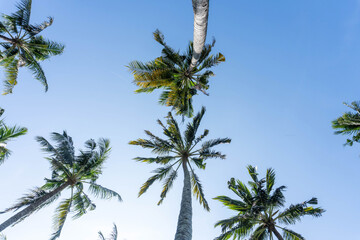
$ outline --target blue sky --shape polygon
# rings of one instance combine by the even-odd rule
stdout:
[[[316,195],[320,205],[328,211],[319,219],[307,218],[292,228],[308,239],[354,239],[358,234],[360,208],[358,202],[360,195],[356,184],[360,165],[359,146],[343,147],[346,137],[333,135],[330,122],[348,109],[341,102],[357,101],[360,75],[360,2],[355,0],[280,1],[211,1],[208,34],[208,43],[213,36],[217,40],[215,50],[224,54],[227,60],[214,69],[216,76],[210,80],[210,97],[199,95],[194,98],[195,110],[204,105],[208,108],[201,126],[210,130],[209,138],[232,137],[232,143],[218,148],[228,156],[225,161],[213,160],[208,163],[206,171],[197,171],[202,181],[211,209],[209,214],[194,200],[193,240],[214,239],[221,231],[213,228],[213,223],[234,214],[210,198],[220,195],[230,195],[226,183],[232,176],[247,182],[248,178],[245,167],[249,164],[257,166],[262,175],[268,167],[273,167],[277,174],[277,184],[289,186],[286,192],[287,204],[302,202]],[[135,87],[126,65],[133,60],[147,61],[159,56],[161,48],[152,38],[152,32],[158,28],[164,33],[167,43],[177,49],[184,49],[192,38],[193,17],[191,1],[130,0],[86,1],[57,1],[33,0],[32,22],[40,22],[47,16],[54,16],[54,23],[43,35],[66,45],[65,53],[42,64],[49,82],[49,90],[46,94],[25,68],[20,71],[19,82],[12,95],[0,96],[0,106],[6,109],[6,122],[28,127],[30,133],[8,144],[14,154],[0,168],[0,209],[6,208],[30,188],[43,184],[43,178],[51,175],[48,164],[34,139],[36,135],[48,137],[51,132],[68,131],[79,150],[88,138],[110,137],[113,149],[100,183],[119,192],[125,202],[95,200],[97,209],[74,221],[68,218],[60,239],[97,239],[97,231],[110,232],[113,222],[117,224],[120,240],[168,240],[174,237],[180,203],[182,180],[178,180],[161,207],[156,205],[161,191],[161,184],[156,184],[139,199],[136,193],[155,167],[130,160],[137,156],[146,156],[149,152],[126,143],[144,135],[144,128],[160,134],[156,119],[165,117],[169,109],[157,104],[158,94],[134,94]],[[56,203],[4,232],[9,239],[48,239],[51,233],[52,216]],[[14,10],[14,0],[0,0],[0,12],[9,13]],[[7,219],[10,215],[0,216],[0,221]]]

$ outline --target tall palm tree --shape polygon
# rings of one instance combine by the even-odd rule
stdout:
[[[335,134],[349,135],[353,135],[351,139],[347,139],[346,145],[352,146],[354,142],[359,142],[360,140],[360,102],[352,102],[350,106],[346,103],[343,104],[345,105],[355,111],[356,112],[347,112],[345,113],[340,117],[333,121],[332,122],[332,127],[337,130]]]
[[[166,122],[167,127],[158,119],[158,124],[162,127],[165,139],[156,136],[149,131],[144,131],[151,139],[139,139],[131,142],[128,144],[138,145],[144,148],[152,149],[152,152],[159,156],[153,157],[138,157],[133,160],[146,163],[154,163],[164,165],[154,170],[155,175],[149,178],[142,186],[138,195],[140,196],[145,193],[152,184],[156,181],[162,181],[164,185],[160,197],[159,205],[161,204],[172,186],[174,181],[177,178],[179,169],[181,166],[184,173],[184,184],[182,194],[181,206],[179,215],[175,240],[190,240],[192,237],[192,217],[191,194],[191,188],[193,189],[193,193],[205,209],[209,211],[210,209],[204,195],[203,189],[198,177],[195,173],[194,167],[205,169],[207,159],[216,158],[225,159],[225,155],[212,149],[216,145],[232,142],[229,138],[221,138],[205,141],[199,148],[194,148],[208,135],[209,130],[205,129],[202,135],[196,136],[200,123],[205,112],[204,106],[201,111],[193,118],[191,122],[187,124],[187,128],[182,136],[177,122],[169,111]]]
[[[192,4],[194,13],[194,24],[193,43],[194,49],[191,61],[191,63],[188,70],[190,72],[197,66],[199,59],[200,61],[201,54],[204,48],[206,39],[207,31],[208,20],[209,8],[209,0],[192,0]]]
[[[99,234],[99,239],[102,240],[117,240],[118,234],[117,228],[115,224],[113,226],[113,230],[109,238],[105,238],[101,231],[97,234]]]
[[[61,44],[46,39],[39,34],[53,23],[53,18],[49,17],[48,20],[40,24],[30,24],[31,8],[32,0],[22,0],[16,5],[17,11],[10,15],[3,14],[3,21],[0,21],[0,47],[0,66],[3,66],[5,70],[5,85],[4,94],[12,93],[12,91],[17,82],[18,71],[20,67],[26,67],[31,70],[35,79],[39,80],[44,86],[46,92],[48,88],[47,80],[43,70],[39,62],[47,59],[52,56],[61,54],[63,52],[64,46]]]
[[[257,240],[274,239],[274,234],[278,240],[303,240],[304,238],[299,234],[278,224],[288,225],[292,225],[300,221],[302,217],[307,215],[315,217],[320,217],[324,211],[322,208],[315,208],[308,205],[316,205],[318,201],[314,198],[298,204],[291,205],[283,210],[280,209],[284,207],[285,199],[283,192],[286,188],[284,185],[274,189],[275,179],[275,173],[273,169],[267,169],[266,178],[259,179],[255,168],[249,165],[247,168],[252,180],[248,182],[249,188],[242,182],[233,178],[228,183],[228,188],[238,196],[240,200],[235,199],[225,196],[219,196],[213,199],[218,200],[230,209],[236,211],[237,215],[227,219],[222,220],[216,223],[214,227],[221,226],[222,234],[215,240],[226,240],[231,238],[236,239],[244,239],[249,236],[249,240]],[[279,233],[278,229],[282,229],[283,235]]]
[[[0,232],[9,226],[17,223],[37,211],[56,200],[65,189],[68,189],[70,193],[69,197],[61,201],[55,212],[54,220],[54,227],[55,231],[52,235],[51,239],[56,239],[60,234],[66,219],[69,213],[73,213],[73,219],[79,218],[89,210],[94,210],[96,206],[91,200],[84,190],[84,185],[88,185],[89,193],[102,199],[109,199],[114,197],[121,201],[120,195],[114,191],[97,184],[97,180],[102,173],[103,165],[109,155],[110,147],[109,139],[100,139],[97,143],[92,139],[85,142],[85,146],[86,150],[81,150],[79,155],[75,156],[75,151],[72,139],[64,130],[63,134],[53,133],[51,136],[56,145],[51,145],[44,137],[37,137],[37,141],[41,144],[43,150],[49,154],[48,160],[51,166],[52,174],[51,178],[45,178],[46,183],[42,187],[34,189],[28,194],[23,197],[13,206],[7,209],[3,212],[16,211],[23,209],[0,225]]]
[[[1,118],[0,121],[0,165],[8,158],[11,153],[11,151],[6,147],[9,140],[10,141],[11,140],[27,133],[27,129],[23,127],[14,126],[12,127],[8,127]],[[0,118],[4,112],[4,109],[0,108]]]
[[[180,52],[173,49],[166,44],[162,33],[157,29],[153,34],[156,41],[163,46],[162,55],[154,60],[145,63],[138,61],[133,61],[128,66],[134,76],[134,83],[140,88],[135,92],[139,93],[146,92],[148,93],[160,88],[164,90],[161,94],[159,101],[160,104],[173,107],[177,115],[183,115],[191,118],[193,114],[192,98],[199,90],[206,94],[206,91],[209,87],[208,83],[210,77],[214,75],[210,68],[220,63],[225,61],[225,57],[220,53],[214,55],[210,55],[212,48],[216,42],[209,44],[204,47],[201,53],[197,66],[188,72],[193,54],[193,45],[191,41],[186,52],[181,54]]]

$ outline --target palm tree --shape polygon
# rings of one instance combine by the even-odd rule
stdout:
[[[69,213],[73,213],[73,219],[79,218],[89,210],[94,210],[96,206],[85,192],[84,187],[85,184],[89,186],[89,193],[102,199],[109,199],[115,196],[120,202],[122,200],[119,194],[98,184],[97,180],[102,173],[103,165],[109,154],[110,148],[109,140],[105,139],[100,139],[97,143],[91,139],[85,142],[85,146],[86,150],[81,150],[79,155],[75,156],[75,151],[72,139],[64,130],[63,134],[56,133],[52,133],[52,139],[57,145],[51,145],[44,137],[37,137],[37,141],[41,144],[43,150],[49,154],[48,160],[51,166],[52,174],[51,178],[45,178],[46,183],[42,187],[34,189],[23,197],[13,206],[7,209],[2,213],[23,209],[0,225],[0,232],[9,226],[15,224],[59,198],[63,190],[67,189],[71,192],[69,198],[64,199],[56,209],[54,220],[54,227],[55,231],[52,235],[51,239],[56,239],[60,234],[66,219]]]
[[[192,0],[193,9],[194,13],[194,24],[193,43],[194,49],[192,57],[190,66],[188,71],[190,72],[197,66],[199,59],[200,61],[202,51],[203,51],[205,44],[207,32],[208,19],[209,9],[209,0]]]
[[[142,186],[139,192],[139,196],[145,193],[152,184],[156,181],[162,181],[164,185],[160,197],[159,205],[161,204],[172,186],[174,181],[177,177],[179,168],[182,167],[184,174],[184,184],[183,188],[180,212],[176,231],[175,240],[190,240],[192,237],[192,217],[191,194],[191,186],[194,194],[204,208],[209,211],[210,209],[204,195],[203,189],[198,177],[194,171],[194,166],[201,169],[205,169],[207,159],[216,158],[225,159],[225,155],[212,149],[216,145],[232,142],[229,138],[221,138],[205,141],[202,146],[196,149],[197,144],[203,140],[208,135],[209,130],[205,129],[202,135],[195,137],[205,110],[204,106],[201,111],[197,114],[187,126],[186,130],[182,136],[177,122],[169,111],[167,118],[167,127],[158,119],[158,123],[162,128],[166,139],[161,138],[156,136],[149,131],[144,131],[151,139],[140,139],[130,142],[131,145],[138,145],[144,148],[152,149],[152,152],[158,155],[157,157],[138,157],[133,159],[140,162],[160,164],[164,166],[154,170],[155,175],[149,178]]]
[[[350,106],[346,103],[343,104],[355,111],[355,113],[351,112],[347,112],[345,113],[340,117],[333,121],[332,122],[332,127],[338,130],[334,132],[337,134],[348,135],[352,135],[352,139],[347,139],[346,145],[352,146],[354,142],[359,142],[360,140],[360,102],[352,102]]]
[[[15,126],[13,127],[9,127],[4,123],[2,119],[0,119],[0,165],[8,158],[11,153],[11,152],[7,147],[6,149],[7,143],[7,142],[11,140],[27,133],[27,129],[22,127]],[[1,117],[5,110],[0,108],[0,117]]]
[[[106,239],[102,233],[103,232],[99,231],[99,239],[102,240],[117,240],[118,234],[117,228],[115,224],[113,226],[113,230],[109,238]]]
[[[220,53],[213,55],[209,55],[215,43],[209,44],[204,47],[198,62],[197,66],[188,71],[193,54],[193,45],[190,41],[187,52],[182,54],[178,51],[174,50],[165,43],[163,34],[157,29],[153,34],[156,41],[163,46],[162,55],[154,60],[146,63],[138,61],[133,61],[128,66],[134,76],[134,82],[139,88],[136,93],[148,92],[148,93],[160,88],[164,90],[161,94],[159,101],[160,104],[170,106],[175,110],[177,115],[183,115],[191,118],[193,114],[192,98],[199,90],[206,94],[206,91],[209,87],[208,83],[210,77],[214,75],[210,68],[220,63],[225,61],[225,57]]]
[[[318,201],[314,198],[298,204],[291,205],[283,210],[280,209],[284,207],[285,199],[283,192],[287,187],[281,186],[274,190],[275,177],[275,173],[273,169],[267,169],[266,178],[259,179],[255,168],[249,165],[247,169],[253,181],[248,182],[249,188],[242,182],[233,178],[228,183],[228,188],[238,196],[240,200],[235,199],[225,196],[219,196],[213,199],[218,200],[230,209],[236,211],[237,215],[227,219],[222,220],[216,223],[214,227],[221,226],[222,234],[215,240],[226,240],[231,238],[236,239],[245,239],[245,237],[250,236],[249,240],[257,240],[274,239],[273,235],[280,240],[303,240],[304,238],[299,234],[278,224],[288,225],[292,225],[301,220],[302,217],[307,215],[315,217],[320,217],[324,211],[322,208],[315,208],[308,205],[316,205]],[[283,231],[282,235],[279,233],[278,229]]]
[[[18,71],[20,67],[26,67],[31,70],[35,79],[39,80],[45,87],[46,92],[48,88],[47,80],[43,70],[39,62],[47,59],[52,56],[61,54],[63,52],[64,46],[61,44],[46,39],[39,34],[53,23],[53,18],[49,17],[48,20],[40,24],[30,24],[31,8],[32,0],[21,0],[19,4],[16,5],[17,11],[10,15],[3,15],[3,21],[0,21],[0,38],[4,42],[0,42],[0,46],[4,49],[0,50],[0,65],[4,67],[5,71],[5,87],[4,94],[12,93],[12,91],[17,82]]]

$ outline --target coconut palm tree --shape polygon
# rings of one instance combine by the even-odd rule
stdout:
[[[237,212],[235,216],[220,221],[215,224],[215,227],[221,226],[222,234],[215,240],[226,240],[231,238],[236,239],[244,239],[249,236],[249,240],[257,240],[274,239],[274,234],[278,240],[303,240],[304,238],[300,234],[280,225],[292,225],[300,221],[303,216],[307,216],[320,217],[324,211],[322,208],[315,208],[309,205],[315,205],[319,202],[314,198],[298,204],[292,205],[282,210],[281,208],[284,207],[285,199],[283,192],[286,188],[284,185],[274,189],[275,179],[275,173],[273,169],[267,169],[266,178],[258,179],[258,174],[255,167],[249,166],[247,168],[252,180],[248,182],[249,188],[242,182],[233,178],[228,183],[228,188],[240,198],[239,200],[224,196],[219,196],[213,199],[221,201],[228,208]],[[282,231],[282,236],[279,232],[278,229]]]
[[[109,155],[110,147],[109,139],[100,139],[97,143],[92,139],[85,142],[85,146],[86,150],[81,150],[79,155],[75,156],[75,151],[72,139],[64,130],[63,134],[53,133],[51,136],[56,145],[52,145],[44,137],[37,137],[37,140],[49,157],[46,158],[50,164],[52,172],[51,178],[45,178],[45,183],[42,187],[34,189],[23,197],[13,206],[7,209],[3,212],[16,211],[23,209],[0,225],[0,232],[9,226],[17,223],[37,211],[55,201],[66,188],[70,193],[68,198],[62,200],[55,211],[54,222],[54,227],[55,231],[52,235],[51,239],[56,239],[60,234],[68,214],[72,213],[74,219],[78,218],[85,214],[88,210],[95,210],[95,205],[84,190],[85,185],[89,186],[88,191],[91,194],[102,199],[109,199],[114,197],[121,201],[120,195],[114,191],[100,185],[96,182],[102,173],[103,165]]]
[[[194,13],[194,22],[193,45],[193,49],[194,47],[191,63],[188,69],[189,73],[197,66],[199,59],[200,61],[201,54],[204,48],[206,39],[207,31],[208,20],[209,8],[209,0],[192,0],[192,4]]]
[[[12,127],[8,127],[1,118],[0,121],[0,165],[8,158],[11,153],[11,151],[7,148],[6,148],[8,141],[18,137],[27,133],[27,129],[25,128],[16,126]],[[0,118],[4,112],[4,109],[0,108]]]
[[[145,193],[152,184],[156,181],[162,181],[164,185],[160,197],[159,205],[162,203],[178,175],[178,171],[181,166],[184,174],[184,184],[183,188],[180,212],[176,231],[175,240],[190,240],[192,237],[192,217],[191,194],[191,188],[193,189],[193,193],[204,208],[209,211],[210,209],[204,195],[203,189],[198,177],[195,173],[194,168],[205,169],[207,159],[216,158],[225,159],[225,155],[212,149],[216,145],[232,142],[229,138],[221,138],[205,141],[202,145],[197,148],[195,147],[208,135],[209,130],[205,129],[202,135],[196,136],[199,126],[205,112],[204,106],[201,111],[193,118],[191,122],[187,124],[187,128],[182,136],[177,122],[169,111],[166,122],[166,126],[158,119],[158,124],[162,127],[165,138],[161,138],[146,130],[145,133],[151,139],[140,139],[130,142],[131,145],[138,145],[144,148],[152,149],[152,152],[159,156],[153,157],[138,157],[133,160],[146,163],[155,163],[163,166],[154,170],[155,175],[149,178],[142,186],[139,192],[139,196]]]
[[[134,76],[134,82],[139,88],[136,93],[148,92],[148,93],[160,88],[164,90],[160,95],[159,103],[171,107],[175,110],[177,115],[181,115],[189,117],[193,115],[192,97],[197,94],[197,91],[201,91],[206,94],[209,87],[208,83],[210,77],[214,75],[210,68],[220,63],[225,61],[225,57],[220,53],[214,55],[210,55],[213,45],[214,47],[215,41],[211,44],[206,45],[201,53],[197,66],[189,70],[193,53],[193,45],[190,41],[187,52],[181,54],[180,52],[173,49],[166,44],[162,33],[157,29],[153,34],[156,41],[163,46],[162,55],[154,60],[146,63],[138,61],[133,61],[128,66]]]
[[[22,0],[16,5],[17,11],[10,15],[3,14],[3,19],[0,23],[0,47],[0,66],[3,66],[5,70],[5,85],[4,94],[12,93],[12,91],[17,82],[18,71],[20,67],[26,67],[31,70],[35,79],[39,80],[44,86],[46,92],[48,88],[47,80],[43,70],[39,62],[47,59],[52,56],[61,54],[63,52],[64,46],[61,44],[46,39],[39,34],[53,23],[53,18],[49,17],[48,20],[40,24],[30,24],[31,8],[32,0]]]
[[[337,130],[335,134],[349,135],[353,135],[351,139],[347,139],[346,145],[352,146],[354,142],[359,142],[360,140],[360,102],[352,102],[350,106],[346,103],[343,104],[345,105],[355,111],[356,112],[347,112],[345,113],[340,117],[333,121],[332,122],[332,127]]]
[[[101,231],[99,231],[99,239],[102,240],[117,240],[118,234],[116,225],[114,223],[113,228],[113,230],[109,238],[105,238]]]

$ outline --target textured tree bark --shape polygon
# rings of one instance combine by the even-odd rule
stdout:
[[[284,240],[280,233],[279,233],[275,227],[274,226],[272,230],[277,238],[277,239],[282,240]]]
[[[209,0],[192,0],[193,9],[194,13],[194,19],[193,48],[194,50],[189,70],[190,73],[194,67],[195,68],[205,44],[206,37],[207,33],[208,18],[209,8]]]
[[[182,195],[181,205],[180,212],[177,225],[177,229],[175,237],[175,240],[191,240],[192,238],[192,209],[191,188],[190,175],[185,162],[183,162],[184,178],[184,183]]]
[[[66,182],[58,188],[52,191],[41,197],[36,201],[32,204],[24,209],[13,216],[11,217],[0,225],[0,232],[1,232],[9,226],[10,226],[15,223],[22,218],[30,214],[36,210],[40,205],[44,203],[51,198],[62,191],[63,190],[71,184],[68,182]]]

